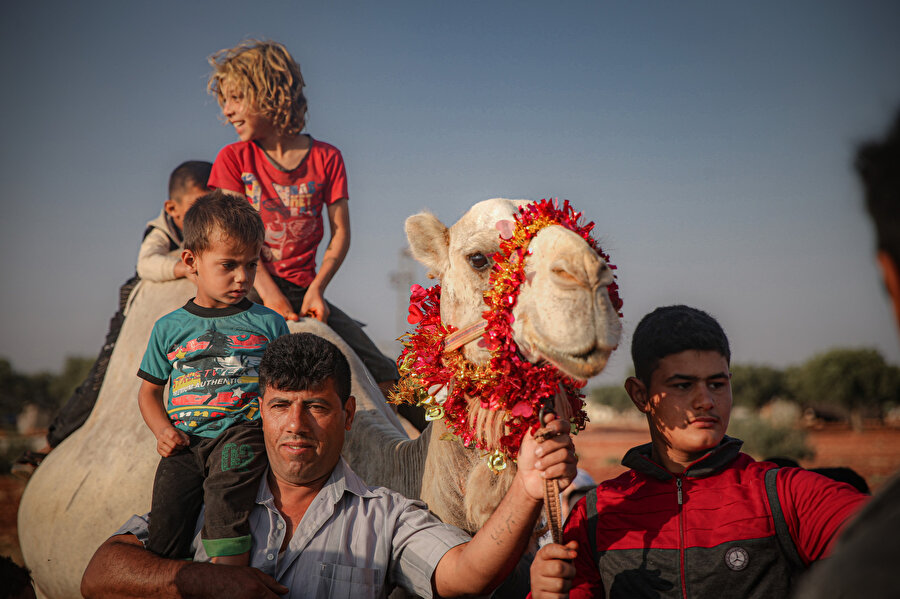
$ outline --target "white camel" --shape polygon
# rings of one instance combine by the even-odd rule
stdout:
[[[81,574],[94,551],[129,515],[148,511],[154,470],[158,459],[153,438],[141,419],[135,400],[140,380],[135,376],[154,320],[184,303],[194,292],[190,282],[145,283],[126,319],[95,409],[85,425],[50,454],[28,483],[20,505],[18,527],[23,555],[33,574],[40,597],[78,597]],[[509,475],[494,476],[478,453],[443,439],[444,425],[439,419],[416,440],[409,440],[359,359],[328,327],[310,318],[290,325],[291,331],[310,331],[332,340],[347,356],[353,373],[352,393],[357,397],[357,415],[342,453],[368,484],[388,486],[411,497],[421,497],[438,516],[467,530],[476,531],[504,495]],[[534,362],[549,361],[571,376],[585,379],[599,372],[619,340],[620,323],[606,291],[612,279],[606,264],[582,238],[561,226],[550,226],[532,239],[525,269],[526,278],[515,309],[514,337],[523,354]],[[500,244],[497,223],[508,222],[521,202],[490,200],[475,205],[457,224],[448,229],[427,212],[408,218],[407,233],[414,256],[426,265],[442,282],[441,314],[447,324],[460,327],[480,319],[491,257]],[[474,342],[463,347],[464,356],[478,364],[488,358],[487,352]]]
[[[584,380],[601,372],[622,333],[617,311],[607,292],[614,279],[608,264],[580,235],[558,224],[541,229],[529,244],[524,270],[524,279],[513,312],[513,336],[519,352],[533,363],[548,361],[570,377]],[[426,212],[407,218],[406,231],[413,256],[431,270],[429,275],[441,280],[440,321],[461,330],[482,321],[485,308],[484,295],[488,288],[493,256],[499,249],[502,234],[512,232],[514,214],[529,201],[494,199],[477,203],[449,230],[433,215]],[[480,452],[446,441],[444,419],[433,421],[419,495],[441,519],[473,533],[482,526],[507,491],[515,472],[514,465],[497,474],[490,468]],[[501,419],[480,407],[479,398],[470,398],[468,419],[487,441],[494,441],[505,432]],[[473,364],[483,364],[490,359],[490,349],[476,339],[463,346],[462,354]],[[563,404],[560,413],[567,416]]]

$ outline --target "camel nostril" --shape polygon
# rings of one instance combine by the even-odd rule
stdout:
[[[594,253],[584,257],[584,268],[586,275],[586,282],[589,287],[593,289],[601,285],[608,285],[612,279],[612,275],[611,270],[605,261]]]

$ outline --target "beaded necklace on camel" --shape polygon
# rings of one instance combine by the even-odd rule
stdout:
[[[417,325],[416,330],[401,337],[404,348],[398,360],[401,377],[391,403],[408,403],[425,407],[427,420],[445,419],[451,438],[457,439],[466,447],[481,450],[491,470],[496,473],[506,468],[508,460],[514,461],[525,433],[536,431],[541,425],[538,416],[541,406],[560,392],[571,408],[573,433],[584,429],[587,420],[581,388],[586,383],[567,376],[549,363],[533,364],[522,357],[513,338],[513,312],[525,276],[524,267],[530,241],[546,226],[560,225],[581,236],[611,269],[615,268],[590,234],[595,223],[577,224],[582,214],[575,211],[566,200],[560,208],[556,201],[543,200],[519,207],[512,232],[501,236],[499,251],[493,256],[494,264],[489,277],[490,287],[483,295],[487,308],[482,315],[484,320],[458,330],[440,321],[440,284],[426,289],[418,285],[412,285],[408,322]],[[470,425],[467,418],[468,397],[478,397],[483,409],[503,412],[504,435],[491,447]],[[461,346],[481,336],[480,344],[490,351],[490,358],[485,365],[474,365],[464,357]],[[606,290],[615,310],[621,314],[622,302],[614,281]]]

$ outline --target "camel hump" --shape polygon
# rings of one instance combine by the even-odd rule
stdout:
[[[141,418],[137,403],[140,380],[136,375],[153,326],[157,319],[182,305],[195,294],[195,285],[184,279],[164,283],[142,281],[134,293],[95,406],[86,423],[49,454],[27,485],[19,508],[18,527],[22,551],[40,594],[46,597],[78,597],[81,575],[95,549],[133,514],[149,511],[154,472],[159,458],[153,436]]]

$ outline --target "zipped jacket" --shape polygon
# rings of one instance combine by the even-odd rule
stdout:
[[[766,488],[766,472],[778,468],[772,463],[757,461],[740,451],[742,441],[725,436],[721,444],[691,464],[678,476],[651,460],[651,443],[631,449],[621,462],[632,470],[599,485],[598,490],[579,502],[566,523],[564,538],[579,541],[575,581],[569,597],[652,597],[656,598],[741,597],[788,597],[792,577],[799,569],[826,555],[845,521],[860,507],[866,496],[850,486],[799,468],[782,468],[769,475],[770,494]],[[596,510],[586,509],[586,499],[595,497]],[[783,534],[775,532],[779,523]]]

